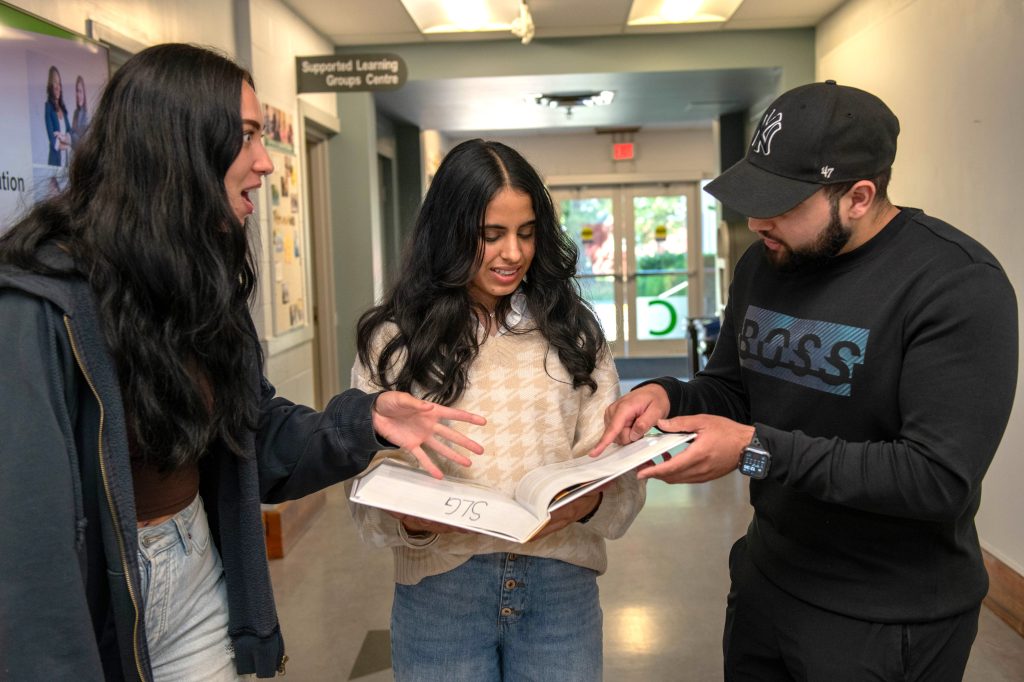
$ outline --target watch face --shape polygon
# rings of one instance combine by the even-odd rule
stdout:
[[[760,452],[748,449],[743,452],[740,464],[740,472],[743,474],[755,479],[762,479],[767,476],[770,460],[770,455],[766,452]]]

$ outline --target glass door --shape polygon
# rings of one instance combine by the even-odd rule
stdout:
[[[625,350],[623,333],[624,319],[622,314],[624,294],[621,284],[623,273],[620,239],[615,228],[616,192],[597,190],[564,190],[551,192],[559,211],[563,228],[575,242],[579,252],[577,276],[584,298],[591,302],[615,356],[622,356]]]
[[[700,315],[701,283],[697,269],[699,262],[691,264],[690,254],[700,254],[699,231],[691,229],[696,217],[696,193],[693,184],[680,184],[655,187],[631,187],[624,190],[624,206],[627,225],[623,235],[626,245],[625,295],[629,329],[633,330],[628,348],[629,356],[662,355],[676,355],[687,352],[687,326],[689,318]]]
[[[551,191],[560,212],[563,227],[579,248],[578,278],[585,298],[593,305],[616,356],[623,357],[685,354],[687,350],[687,326],[689,318],[710,314],[704,310],[703,256],[691,259],[690,254],[702,254],[702,230],[692,228],[700,221],[696,185],[691,183],[591,188],[558,188]]]

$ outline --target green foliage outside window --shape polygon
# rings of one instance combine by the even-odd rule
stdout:
[[[637,296],[658,296],[686,279],[687,259],[687,254],[663,252],[638,258]],[[682,271],[682,274],[644,275],[646,272],[667,271]]]

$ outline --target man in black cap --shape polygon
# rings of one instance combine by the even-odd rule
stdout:
[[[723,641],[726,680],[961,680],[988,585],[975,524],[983,477],[998,446],[1010,414],[1017,373],[1017,305],[1012,287],[994,255],[961,231],[916,209],[893,206],[886,195],[900,124],[875,95],[830,81],[790,89],[767,108],[744,159],[709,184],[706,191],[746,216],[758,240],[738,261],[719,340],[705,370],[686,383],[666,377],[641,385],[607,409],[605,433],[595,453],[611,442],[632,442],[650,427],[699,434],[687,451],[639,474],[672,483],[708,482],[736,470],[749,477],[754,518],[729,555],[731,582]]]

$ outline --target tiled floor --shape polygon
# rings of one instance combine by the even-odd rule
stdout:
[[[650,485],[647,504],[626,537],[609,544],[610,571],[599,580],[605,617],[605,678],[607,682],[713,681],[722,679],[720,646],[728,579],[725,560],[732,541],[742,534],[750,518],[745,479],[736,474],[705,485],[670,486],[655,482]],[[387,633],[392,589],[391,552],[362,546],[353,527],[340,485],[329,491],[327,507],[288,557],[270,563],[289,658],[286,678],[294,682],[344,681],[383,682],[391,680]],[[1019,682],[1024,679],[1024,640],[985,608],[965,680],[969,682]]]

